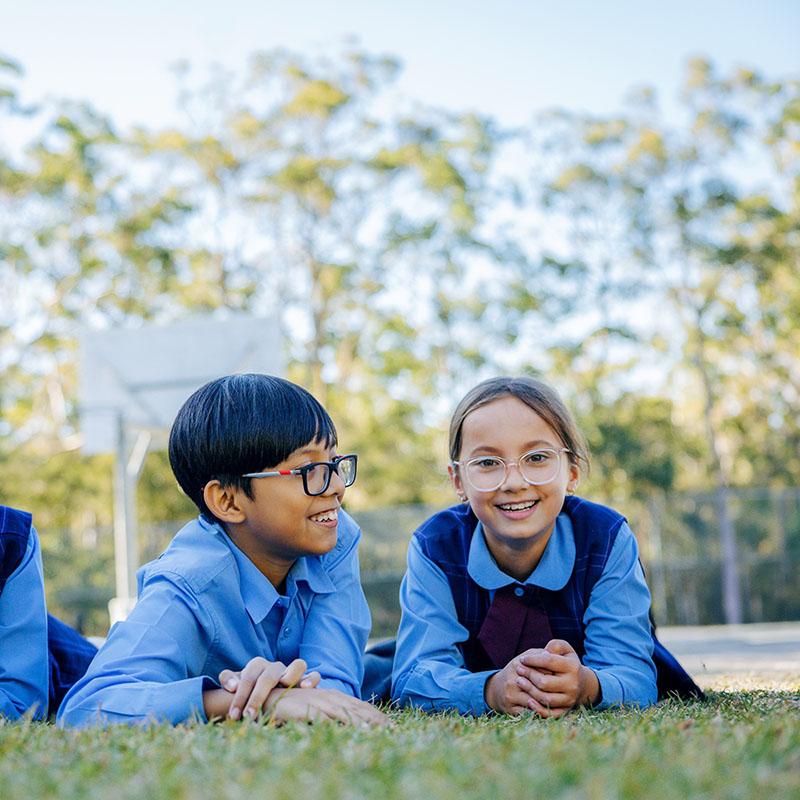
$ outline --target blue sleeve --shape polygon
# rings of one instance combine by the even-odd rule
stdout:
[[[371,616],[361,584],[357,549],[361,531],[352,519],[343,515],[340,522],[340,540],[342,545],[335,550],[334,555],[326,565],[327,574],[334,586],[334,591],[316,595],[311,603],[306,619],[298,656],[307,662],[309,671],[318,671],[321,676],[319,687],[338,690],[359,699],[364,670],[363,656],[371,626]]]
[[[603,573],[593,588],[584,618],[586,629],[584,664],[596,672],[603,696],[597,707],[602,709],[619,704],[649,706],[657,701],[656,672],[652,658],[653,644],[649,620],[650,596],[638,558],[636,539],[627,524],[623,524],[613,546]]]
[[[449,585],[443,572],[423,554],[416,540],[412,538],[408,552],[407,571],[400,588],[401,622],[399,628],[392,680],[392,699],[405,706],[413,706],[428,710],[454,709],[463,714],[479,715],[489,711],[484,696],[485,683],[497,670],[473,673],[467,670],[457,643],[466,641],[469,633],[459,622]]]
[[[216,627],[214,621],[191,591],[176,574],[160,573],[146,582],[139,600],[128,619],[115,625],[83,678],[76,683],[67,695],[58,713],[58,724],[64,726],[80,726],[89,724],[167,722],[176,724],[196,718],[206,721],[201,692],[217,685],[203,673]]]
[[[49,668],[47,640],[47,621],[42,566],[38,538],[35,529],[31,528],[25,554],[14,572],[10,575],[0,596],[0,715],[14,720],[30,710],[35,719],[44,719],[47,715]]]

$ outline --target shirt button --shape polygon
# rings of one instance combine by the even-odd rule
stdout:
[[[288,626],[284,628],[283,635],[284,637],[288,637],[290,635],[291,631],[291,627],[288,627]]]
[[[516,587],[514,590],[514,594],[518,597],[522,597],[525,593],[523,588],[521,587]]]

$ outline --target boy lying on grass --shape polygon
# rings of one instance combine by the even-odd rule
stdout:
[[[360,530],[341,509],[344,490],[356,480],[356,455],[336,455],[337,433],[328,413],[307,391],[287,381],[266,375],[236,375],[212,381],[190,397],[178,413],[170,435],[169,458],[179,485],[200,509],[200,517],[181,529],[161,557],[139,570],[139,601],[127,620],[114,626],[84,678],[68,693],[57,718],[62,725],[159,722],[181,723],[194,718],[256,718],[265,713],[277,721],[328,719],[365,724],[384,724],[388,719],[373,706],[359,699],[363,670],[362,655],[370,627],[370,615],[360,583],[357,553]]]

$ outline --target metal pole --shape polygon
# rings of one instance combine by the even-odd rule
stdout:
[[[123,414],[118,412],[114,478],[114,545],[116,600],[120,601],[124,598],[130,598],[133,585],[130,580],[128,537],[128,528],[129,514],[127,497],[128,493],[127,462],[127,439]]]
[[[151,440],[151,434],[145,430],[139,432],[129,455],[128,452],[128,430],[123,416],[120,412],[117,416],[117,439],[114,481],[114,529],[116,596],[109,602],[109,613],[112,624],[126,617],[136,603],[136,573],[139,563],[138,532],[138,520],[136,502],[136,493],[138,480]]]

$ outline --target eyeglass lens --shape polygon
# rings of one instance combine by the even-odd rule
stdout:
[[[305,474],[307,490],[312,495],[321,494],[325,492],[330,482],[332,467],[329,463],[319,463],[312,466]],[[354,458],[348,457],[337,461],[335,467],[346,488],[354,483],[356,471],[356,462]]]
[[[521,457],[516,463],[525,481],[530,484],[537,485],[547,483],[555,477],[559,470],[560,455],[558,451],[547,449],[528,452]],[[479,490],[490,491],[499,488],[505,481],[508,469],[506,462],[497,457],[487,456],[470,460],[466,465],[466,477],[473,487]]]

